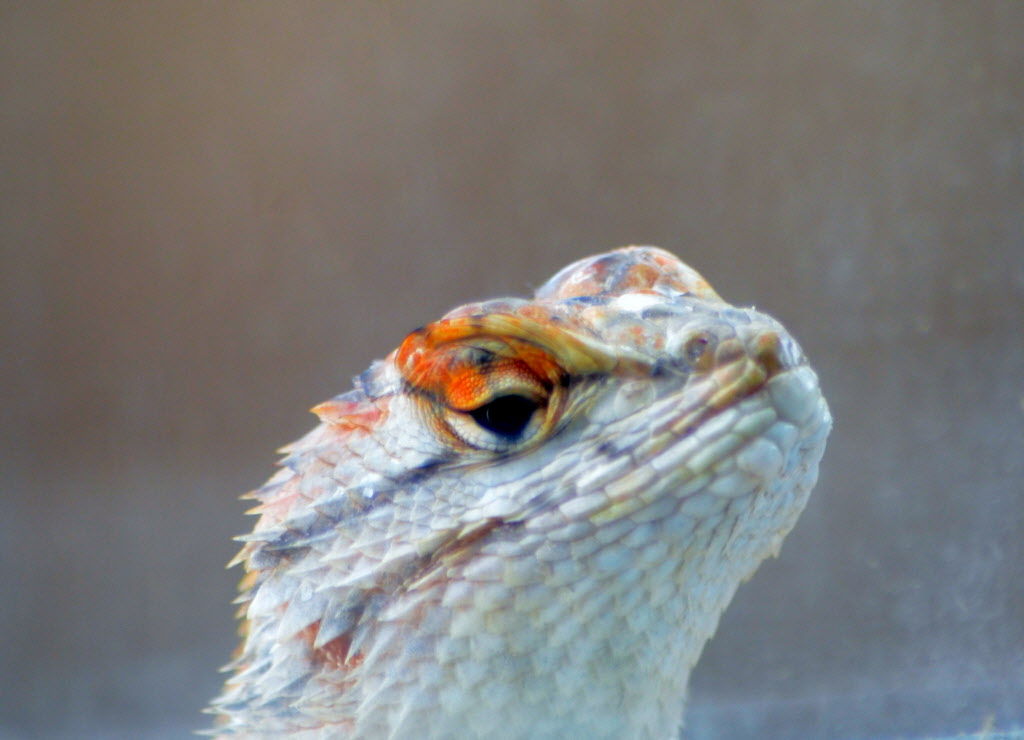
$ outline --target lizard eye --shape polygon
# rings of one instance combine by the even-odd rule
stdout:
[[[505,452],[520,448],[539,437],[541,432],[550,421],[551,399],[541,388],[512,379],[505,379],[508,387],[493,394],[485,394],[476,401],[477,405],[461,410],[448,406],[442,407],[440,418],[444,421],[445,427],[458,439],[474,448],[496,452]]]
[[[392,358],[425,423],[441,444],[461,453],[499,454],[517,453],[529,450],[555,433],[568,418],[573,378],[608,372],[622,362],[588,339],[559,327],[557,317],[546,320],[541,317],[498,312],[446,318],[410,333]]]
[[[478,425],[500,437],[510,441],[514,441],[520,438],[529,423],[540,405],[536,400],[520,395],[509,394],[500,396],[488,402],[469,412]]]

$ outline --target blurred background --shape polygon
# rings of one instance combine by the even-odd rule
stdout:
[[[818,369],[837,420],[817,491],[781,553],[742,588],[694,675],[687,723],[693,739],[917,737],[1019,727],[1024,721],[1024,6],[1017,2],[555,3],[438,0],[428,3],[5,2],[0,7],[0,264],[3,510],[0,526],[0,737],[183,737],[209,720],[198,712],[214,693],[235,638],[231,602],[239,572],[222,568],[237,548],[229,538],[252,527],[237,496],[272,473],[275,449],[314,424],[306,408],[349,387],[350,377],[393,348],[407,331],[467,300],[527,293],[570,260],[626,243],[657,243],[696,266],[728,300],[772,312],[801,340]]]

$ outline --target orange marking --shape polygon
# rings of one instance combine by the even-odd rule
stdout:
[[[299,637],[310,647],[312,658],[316,663],[329,666],[339,670],[351,669],[361,664],[363,659],[361,654],[348,655],[351,645],[351,636],[344,634],[337,637],[318,648],[313,648],[320,625],[319,620],[300,630]]]
[[[383,410],[376,404],[364,402],[362,403],[333,399],[320,403],[310,410],[319,417],[322,422],[349,429],[358,429],[369,431],[380,422],[384,414]]]
[[[395,361],[407,381],[441,400],[452,408],[458,410],[472,409],[489,399],[503,384],[502,379],[517,378],[529,385],[536,384],[538,393],[546,393],[565,372],[554,357],[543,348],[529,341],[505,334],[487,333],[476,316],[438,321],[408,336],[397,351]],[[483,365],[479,364],[476,344],[467,340],[480,336],[487,351],[494,353],[494,359]]]
[[[487,394],[488,386],[485,374],[477,368],[470,366],[458,366],[450,370],[448,379],[442,379],[444,395],[449,405],[457,409],[470,409],[479,406]]]
[[[630,292],[625,289],[632,288],[638,291],[655,285],[659,279],[664,275],[663,271],[657,267],[642,263],[636,263],[628,272],[622,284],[617,286],[618,292]]]

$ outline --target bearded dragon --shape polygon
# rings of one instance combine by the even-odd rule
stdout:
[[[661,248],[629,247],[569,264],[530,299],[505,298],[461,306],[407,336],[397,349],[355,379],[354,389],[313,408],[321,424],[285,449],[280,471],[253,494],[259,519],[234,562],[246,566],[240,596],[243,638],[224,690],[210,710],[220,716],[213,733],[224,737],[373,738],[671,738],[679,735],[689,674],[739,584],[779,547],[808,500],[831,425],[829,410],[800,347],[779,323],[759,311],[728,305],[699,274]]]

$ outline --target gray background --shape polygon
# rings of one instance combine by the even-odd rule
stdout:
[[[680,254],[735,303],[756,304],[786,322],[816,363],[837,420],[818,490],[782,552],[741,589],[694,676],[689,721],[694,738],[917,736],[1020,725],[1024,708],[1024,4],[1013,2],[550,3],[437,0],[427,3],[12,3],[0,4],[0,245],[2,249],[2,514],[0,518],[0,736],[181,736],[197,726],[233,643],[231,536],[252,526],[236,497],[272,472],[273,449],[311,427],[307,407],[349,387],[349,377],[395,346],[407,331],[466,300],[527,292],[569,260],[626,243],[656,243]]]

